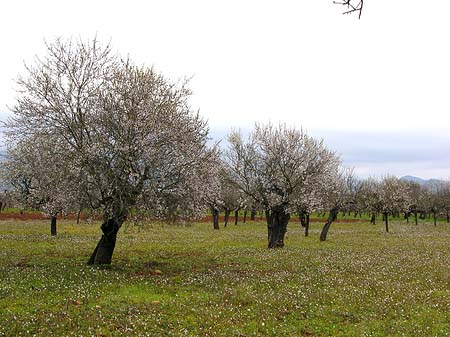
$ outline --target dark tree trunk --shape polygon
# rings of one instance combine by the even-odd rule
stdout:
[[[437,213],[435,212],[433,212],[433,217],[434,225],[436,228],[437,218]]]
[[[306,212],[305,212],[301,210],[299,210],[299,220],[302,227],[306,227]]]
[[[255,211],[257,210],[253,209],[251,211],[250,219],[251,221],[255,221],[257,212]]]
[[[273,207],[271,211],[266,211],[266,216],[268,228],[268,248],[280,248],[284,247],[284,239],[290,217],[290,214],[285,211],[285,207],[281,205]]]
[[[219,210],[213,207],[211,207],[211,211],[213,220],[213,227],[215,230],[219,230]]]
[[[320,237],[320,241],[324,241],[326,240],[329,229],[330,228],[332,223],[337,219],[338,212],[338,208],[334,208],[330,210],[329,216],[321,232]]]
[[[418,220],[417,211],[414,211],[415,225],[418,225]]]
[[[51,236],[56,236],[57,234],[57,228],[56,223],[57,225],[57,219],[56,215],[52,215],[51,218]]]
[[[387,233],[389,232],[389,228],[388,217],[389,219],[388,213],[383,213],[383,215],[385,223],[385,229]]]
[[[450,215],[448,211],[446,213],[446,219],[447,223],[450,223]]]
[[[77,217],[77,223],[78,225],[80,221],[81,211],[82,211],[81,208],[78,210]]]
[[[226,208],[224,210],[224,227],[226,227],[228,223],[229,220],[230,210]]]
[[[409,219],[410,213],[409,212],[405,212],[404,218],[406,219],[407,224],[409,224]]]
[[[376,217],[375,213],[372,213],[370,223],[374,225],[376,224]]]
[[[245,224],[246,223],[247,213],[247,209],[245,209],[243,215],[243,223]]]
[[[236,225],[238,224],[239,210],[235,210],[234,213],[234,224]]]
[[[310,216],[310,214],[308,213],[306,213],[305,220],[305,237],[308,237],[309,233]]]
[[[126,219],[128,212],[124,210],[121,212],[117,212],[118,215],[113,216],[109,218],[104,217],[104,221],[101,227],[103,234],[88,262],[88,265],[102,265],[111,264],[113,252],[114,252],[116,242],[117,234],[121,226]]]

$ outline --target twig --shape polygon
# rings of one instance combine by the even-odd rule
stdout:
[[[344,11],[343,14],[350,14],[356,12],[358,13],[358,17],[360,20],[361,16],[363,7],[363,1],[365,0],[359,0],[359,3],[356,5],[352,4],[355,2],[352,0],[345,0],[341,1],[333,1],[334,4],[343,5],[343,6],[347,6],[348,10]]]

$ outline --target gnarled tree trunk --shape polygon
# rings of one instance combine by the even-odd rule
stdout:
[[[306,238],[309,234],[309,228],[310,216],[309,212],[303,211],[304,210],[299,210],[299,220],[301,224],[301,226],[305,228],[305,236]]]
[[[281,205],[273,207],[270,211],[266,211],[266,216],[268,228],[268,248],[280,248],[284,247],[284,239],[290,217],[290,214],[286,212],[285,207]]]
[[[211,209],[213,220],[213,227],[215,230],[219,230],[219,210],[214,207],[211,207]]]
[[[336,220],[338,213],[338,208],[335,207],[330,210],[329,216],[321,232],[320,237],[320,241],[326,241],[327,235],[332,223]]]
[[[128,211],[126,210],[122,210],[118,212],[114,212],[113,216],[104,215],[104,221],[101,227],[103,234],[88,262],[88,265],[98,265],[111,264],[112,257],[115,247],[116,242],[117,234],[121,226],[127,217]]]

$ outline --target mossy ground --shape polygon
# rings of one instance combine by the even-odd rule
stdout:
[[[108,268],[89,267],[86,262],[100,235],[99,224],[76,224],[72,221],[58,222],[58,237],[49,237],[49,221],[16,221],[0,221],[0,336],[349,336],[450,336],[450,226],[440,222],[436,228],[430,223],[416,225],[392,222],[389,234],[384,233],[383,224],[371,225],[366,222],[333,224],[327,242],[319,242],[320,223],[312,223],[310,237],[305,238],[299,225],[294,221],[289,225],[285,249],[271,250],[266,249],[266,226],[262,223],[233,224],[214,232],[211,224],[200,223],[189,226],[179,226],[158,224],[124,228],[120,231],[112,266]]]

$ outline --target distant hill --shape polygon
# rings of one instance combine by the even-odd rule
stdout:
[[[422,186],[432,188],[444,181],[437,179],[430,179],[426,180],[419,177],[417,177],[408,175],[400,178],[400,180],[409,181],[417,183],[421,185]]]
[[[400,178],[400,180],[408,181],[417,183],[421,185],[425,185],[427,184],[427,180],[417,177],[408,175]]]

